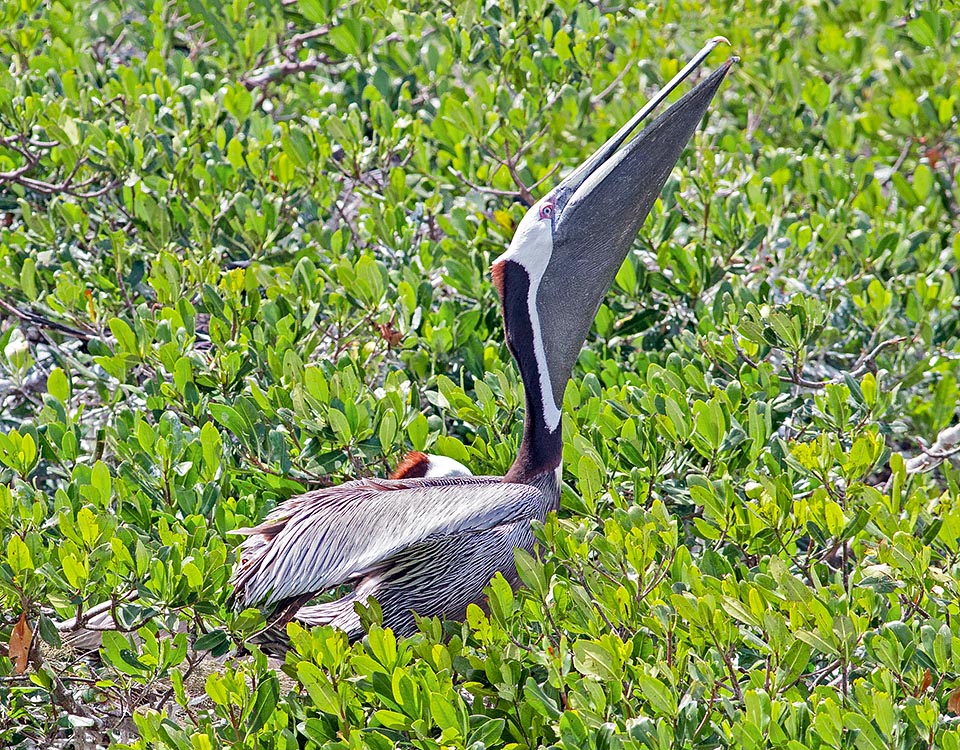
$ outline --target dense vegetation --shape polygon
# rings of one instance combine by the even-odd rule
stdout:
[[[0,742],[10,748],[114,741],[136,748],[482,747],[635,748],[960,748],[960,436],[956,427],[960,362],[959,15],[953,4],[852,0],[584,5],[574,2],[267,1],[17,0],[0,5]],[[709,37],[724,33],[741,58],[619,274],[565,395],[564,509],[540,530],[540,559],[517,558],[526,589],[491,583],[489,616],[474,609],[465,624],[423,621],[421,635],[399,642],[372,622],[367,640],[350,648],[336,631],[290,629],[295,646],[282,668],[239,646],[265,619],[228,608],[235,529],[253,524],[285,497],[344,478],[384,473],[411,447],[450,455],[480,473],[504,473],[519,444],[522,398],[486,269],[506,245],[530,195],[537,197],[621,123]],[[107,635],[95,659],[61,649],[55,623],[112,599],[124,632]]]

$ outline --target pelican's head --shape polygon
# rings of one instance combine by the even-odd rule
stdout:
[[[522,219],[508,249],[493,265],[492,275],[503,304],[507,343],[519,366],[527,393],[528,418],[540,419],[547,432],[557,431],[565,386],[600,305],[678,158],[698,125],[735,58],[729,60],[626,143],[632,132],[707,56],[724,38],[718,37],[710,41],[685,68],[610,139],[530,209]]]

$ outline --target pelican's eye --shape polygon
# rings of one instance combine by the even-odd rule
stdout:
[[[551,203],[544,203],[539,210],[539,218],[543,220],[552,218],[554,211],[554,205]]]

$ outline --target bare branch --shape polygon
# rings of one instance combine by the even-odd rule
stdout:
[[[884,348],[907,341],[907,337],[900,336],[892,338],[881,342],[870,351],[859,358],[853,369],[846,373],[853,377],[858,377],[866,373],[875,363],[876,358]],[[816,381],[804,378],[800,369],[791,371],[788,375],[778,374],[779,380],[813,390],[821,389],[829,385],[844,383],[844,376],[839,376],[828,380]],[[735,350],[739,358],[745,363],[754,369],[758,369],[760,364],[747,355],[740,345],[735,331],[731,330],[731,339]]]
[[[901,343],[908,339],[902,336],[886,340],[878,344],[875,348],[865,355],[856,363],[854,368],[850,373],[851,376],[856,377],[865,374],[870,367],[875,364],[876,358],[883,349],[889,346]]]
[[[902,166],[908,155],[914,143],[913,138],[908,138],[904,146],[895,162],[891,168],[889,173],[880,181],[881,186],[889,183],[895,173],[897,173]]]
[[[905,467],[908,474],[916,474],[928,472],[940,465],[947,459],[960,454],[960,424],[956,424],[942,430],[938,435],[933,445],[923,449],[921,454],[910,459],[906,463]]]
[[[627,74],[633,67],[635,60],[631,59],[623,68],[611,82],[610,84],[597,94],[591,97],[590,102],[594,105],[602,103],[617,87],[623,80]]]
[[[85,331],[60,323],[28,310],[22,310],[16,307],[11,303],[0,298],[0,308],[8,313],[19,319],[21,322],[64,333],[86,341],[95,338],[95,334],[91,332]]]
[[[519,200],[523,200],[523,195],[518,191],[503,190],[475,184],[458,170],[450,165],[449,171],[470,188],[477,191],[511,198]]]
[[[311,72],[322,65],[337,62],[325,55],[313,55],[303,60],[288,61],[268,66],[252,72],[241,79],[242,84],[249,90],[253,90],[263,88],[272,82],[289,76],[305,72]]]

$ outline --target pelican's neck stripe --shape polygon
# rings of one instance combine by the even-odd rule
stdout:
[[[562,436],[559,411],[553,402],[548,378],[544,386],[545,356],[537,357],[536,340],[537,336],[536,319],[529,314],[532,280],[527,268],[515,260],[498,262],[507,342],[517,363],[525,389],[526,408],[523,438],[517,458],[507,477],[507,481],[525,482],[545,471],[554,469],[560,463],[562,452]],[[547,404],[557,413],[548,417]]]
[[[550,371],[548,365],[537,301],[537,296],[540,284],[549,263],[551,253],[539,250],[535,252],[526,253],[510,251],[501,256],[500,262],[514,262],[524,271],[528,281],[526,300],[526,314],[530,324],[531,336],[530,344],[535,358],[539,394],[542,410],[542,418],[547,429],[552,432],[558,429],[561,418],[561,410],[555,402]],[[524,386],[529,389],[532,382],[526,378],[528,373],[524,372]],[[514,351],[515,359],[518,352]]]

